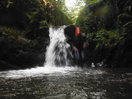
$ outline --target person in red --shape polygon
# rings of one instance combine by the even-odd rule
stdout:
[[[83,66],[84,60],[84,50],[87,46],[88,48],[88,42],[86,37],[84,33],[81,33],[80,28],[74,25],[69,25],[71,26],[67,26],[64,31],[64,32],[67,38],[67,42],[71,45],[71,47],[75,61],[75,63],[81,66]]]

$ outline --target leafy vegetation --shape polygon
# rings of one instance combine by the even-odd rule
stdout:
[[[58,26],[66,24],[71,24],[71,22],[67,16],[59,9],[64,6],[57,5],[57,2],[52,2],[53,0],[49,2],[49,5],[47,4],[42,0],[0,0],[0,46],[1,44],[0,53],[1,51],[0,58],[0,64],[4,64],[2,65],[6,67],[0,67],[6,69],[10,68],[10,69],[15,67],[15,69],[20,68],[18,67],[25,68],[32,66],[30,67],[40,64],[42,65],[44,61],[44,57],[43,52],[45,52],[46,48],[47,45],[49,41],[48,30],[50,26],[51,25]],[[54,5],[51,7],[49,6]]]
[[[102,0],[85,0],[86,3],[90,5],[95,4],[101,1]]]
[[[112,47],[118,44],[119,43],[120,35],[119,31],[117,30],[110,30],[110,31],[102,29],[102,30],[97,31],[97,32],[90,33],[87,35],[87,39],[88,37],[90,42],[91,41],[97,42],[96,47],[97,48],[101,46],[110,47]]]
[[[3,36],[1,35],[11,37],[13,38],[16,38],[22,34],[22,32],[16,29],[8,27],[0,26],[0,35]]]
[[[68,25],[73,23],[81,27],[82,32],[86,33],[87,37],[89,40],[90,45],[87,53],[91,55],[88,56],[89,62],[95,62],[95,63],[103,61],[107,64],[113,66],[118,66],[123,65],[130,66],[131,64],[132,54],[130,46],[132,46],[131,41],[132,43],[132,34],[131,36],[132,28],[132,0],[123,1],[125,0],[78,0],[74,7],[69,11],[65,4],[65,0],[0,0],[0,43],[1,47],[0,52],[1,52],[0,57],[0,63],[4,63],[12,64],[8,66],[19,65],[23,67],[28,65],[32,66],[38,64],[42,64],[44,60],[44,56],[45,55],[41,56],[46,49],[46,47],[49,41],[48,30],[51,25],[54,26]],[[29,58],[34,56],[38,59]],[[31,63],[27,63],[28,58]],[[20,60],[24,60],[24,63],[20,62]]]
[[[132,28],[132,4],[131,0],[123,1],[125,0],[92,0],[94,1],[87,0],[86,3],[87,3],[83,10],[81,11],[76,24],[80,26],[82,31],[86,33],[89,40],[89,41],[92,45],[89,46],[89,49],[92,49],[90,53],[92,53],[92,55],[90,57],[95,63],[98,62],[104,61],[107,65],[116,66],[132,66],[129,64],[132,64],[131,61],[132,58],[131,49],[129,46],[131,46],[130,42],[132,41],[132,34],[131,36]],[[125,59],[123,58],[126,57]],[[129,52],[129,56],[128,54]]]

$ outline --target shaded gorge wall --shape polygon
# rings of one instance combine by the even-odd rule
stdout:
[[[87,3],[85,7],[80,13],[80,15],[77,20],[76,24],[78,24],[81,28],[82,31],[86,33],[87,37],[89,40],[89,46],[87,60],[90,65],[92,62],[96,63],[101,62],[103,61],[106,66],[111,67],[109,66],[116,67],[130,67],[132,64],[132,49],[130,48],[131,44],[131,40],[132,35],[130,33],[132,32],[131,28],[132,16],[132,1],[130,0],[125,1],[123,0],[100,0],[99,2],[95,2],[91,3],[87,1]],[[93,0],[95,1],[97,0]]]
[[[54,26],[60,26],[66,24],[71,24],[71,22],[68,18],[56,5],[51,3],[54,6],[51,8],[42,1],[44,0],[6,0],[2,1],[0,1],[0,50],[0,70],[16,69],[33,67],[39,65],[43,65],[45,58],[44,59],[45,55],[46,48],[49,43],[49,28],[51,25]]]

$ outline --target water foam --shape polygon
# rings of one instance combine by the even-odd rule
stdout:
[[[67,57],[68,53],[67,55],[67,50],[69,49],[70,45],[66,42],[66,38],[64,34],[64,30],[65,26],[60,26],[62,27],[56,28],[50,27],[49,31],[50,43],[48,47],[47,46],[46,58],[45,56],[46,60],[46,61],[44,65],[46,67],[55,67],[59,65],[60,66],[67,66],[69,65],[69,61]]]
[[[0,73],[2,78],[3,77],[19,78],[33,76],[40,76],[45,74],[54,73],[67,73],[69,71],[78,70],[78,68],[76,67],[70,67],[69,60],[67,57],[68,57],[67,50],[68,50],[70,46],[67,42],[66,44],[66,38],[64,34],[64,30],[65,26],[60,26],[62,27],[56,28],[50,27],[49,31],[50,43],[48,47],[47,46],[46,56],[46,60],[43,67],[39,67],[23,70],[14,70],[2,72]]]
[[[0,72],[0,77],[3,77],[16,79],[28,77],[31,77],[44,76],[46,75],[47,77],[47,73],[49,76],[51,74],[53,76],[55,76],[57,74],[64,74],[64,75],[68,73],[71,74],[68,72],[73,71],[77,71],[82,70],[77,67],[36,67],[36,68],[21,70],[12,70],[8,71]]]
[[[82,69],[74,66],[73,68],[73,66],[69,66],[70,64],[67,51],[69,49],[70,45],[66,43],[66,38],[64,34],[64,30],[65,26],[63,26],[58,28],[52,28],[52,26],[49,30],[50,43],[48,47],[47,46],[46,56],[46,60],[44,64],[44,66],[38,66],[35,68],[28,69],[22,70],[12,70],[8,71],[0,72],[0,77],[12,78],[14,78],[12,79],[17,78],[34,77],[47,75],[48,73],[48,75],[52,74],[52,76],[55,76],[55,74],[60,74],[60,72],[63,76],[65,74],[74,75],[70,73],[73,72],[78,72],[82,71]],[[101,74],[104,72],[100,71],[91,70],[87,72],[86,71],[86,75],[88,74],[89,75],[93,73],[91,72],[95,73],[92,75]]]

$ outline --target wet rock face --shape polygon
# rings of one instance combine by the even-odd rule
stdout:
[[[108,58],[110,59],[107,59],[107,64],[112,66],[119,67],[131,67],[132,65],[132,47],[131,49],[132,43],[131,44],[132,40],[132,36],[130,34],[128,38],[128,36],[121,41],[120,44],[112,49],[109,57]]]
[[[18,69],[28,68],[38,65],[43,65],[44,59],[44,52],[46,50],[46,46],[39,46],[41,45],[34,46],[31,44],[27,42],[17,40],[9,38],[2,38],[4,39],[0,39],[0,47],[1,45],[0,50],[0,70]],[[42,47],[43,49],[41,49]],[[42,51],[40,50],[44,50]]]

